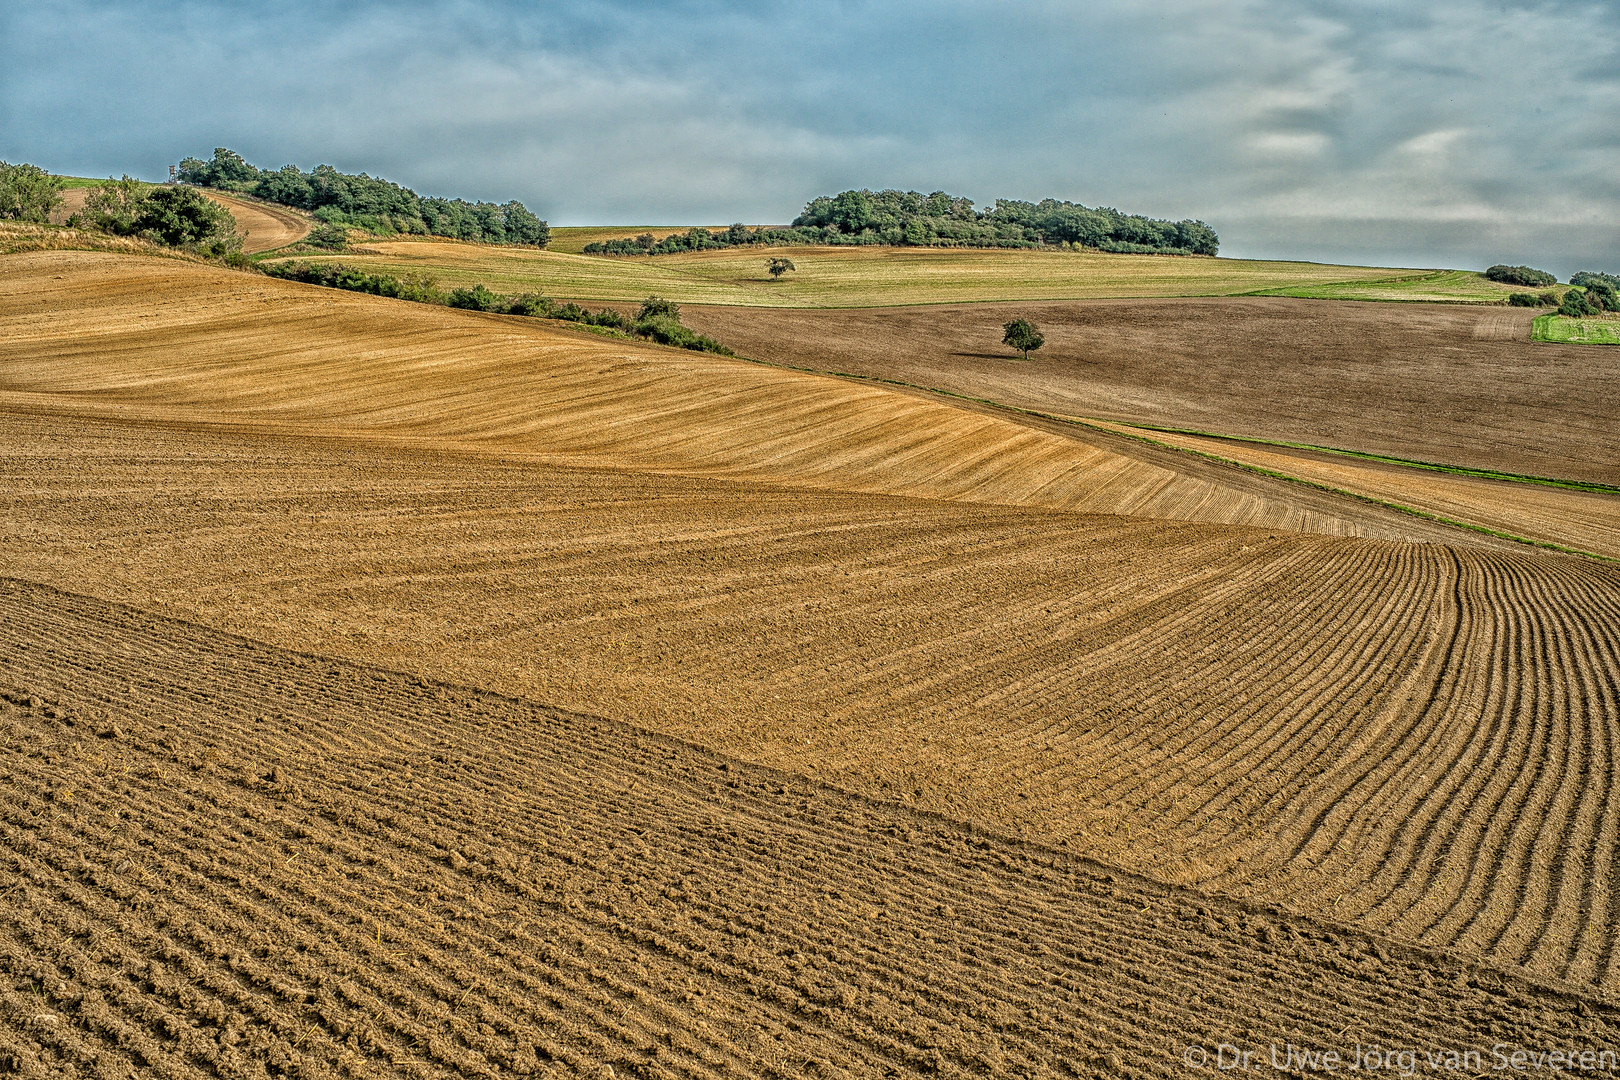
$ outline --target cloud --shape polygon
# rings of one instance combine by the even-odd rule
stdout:
[[[813,195],[850,186],[942,188],[977,198],[1050,196],[1214,223],[1229,254],[1331,258],[1426,265],[1529,261],[1566,273],[1620,253],[1620,4],[1447,0],[1424,5],[1340,0],[1161,0],[1154,4],[938,0],[932,3],[579,0],[545,5],[451,0],[351,4],[65,1],[20,8],[0,45],[0,156],[96,175],[129,171],[155,177],[177,158],[227,144],[263,164],[327,162],[386,176],[426,192],[525,201],[555,223],[783,222]]]

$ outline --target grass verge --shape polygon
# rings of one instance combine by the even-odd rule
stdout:
[[[1532,340],[1555,343],[1605,345],[1620,345],[1620,318],[1573,318],[1556,314],[1539,315],[1533,320]]]
[[[1520,288],[1491,281],[1478,272],[1462,270],[1437,270],[1427,272],[1394,274],[1384,278],[1364,281],[1311,283],[1256,291],[1253,295],[1277,296],[1310,299],[1353,300],[1384,302],[1424,302],[1490,304],[1504,303],[1513,293],[1534,293],[1542,290]]]

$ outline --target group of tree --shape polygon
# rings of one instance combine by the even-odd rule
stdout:
[[[1571,287],[1565,291],[1559,305],[1559,313],[1571,317],[1587,317],[1609,312],[1620,312],[1620,277],[1595,271],[1582,271],[1573,275],[1570,280]]]
[[[1489,267],[1483,274],[1489,280],[1506,284],[1529,287],[1543,287],[1557,284],[1557,278],[1550,273],[1527,266],[1513,266],[1499,264]]]
[[[573,302],[561,303],[534,293],[503,297],[481,284],[444,291],[431,278],[413,274],[402,277],[368,273],[353,267],[319,262],[291,261],[268,264],[260,267],[270,276],[333,288],[475,311],[559,320],[610,329],[666,345],[729,356],[735,354],[726,346],[681,324],[678,304],[655,296],[647,298],[633,317],[608,307],[593,312]]]
[[[1513,293],[1506,298],[1509,306],[1528,307],[1556,307],[1559,313],[1571,317],[1588,317],[1610,312],[1620,312],[1620,277],[1596,271],[1579,271],[1570,278],[1570,286],[1561,296],[1556,291],[1548,290],[1537,293]],[[1483,274],[1487,279],[1506,284],[1535,288],[1557,284],[1557,279],[1551,273],[1526,266],[1512,266],[1500,264],[1489,267]]]
[[[310,212],[327,224],[359,228],[381,236],[399,233],[429,235],[494,244],[546,246],[550,238],[549,226],[516,200],[501,204],[421,196],[408,188],[364,173],[348,175],[325,163],[306,173],[290,163],[275,171],[259,169],[231,150],[217,147],[210,161],[189,157],[178,164],[176,176],[182,183],[240,193]]]
[[[17,220],[41,224],[48,223],[50,214],[62,204],[61,192],[63,181],[35,165],[27,163],[12,164],[0,161],[0,219]]]
[[[750,245],[873,245],[1000,248],[1086,248],[1112,252],[1193,255],[1217,255],[1220,239],[1210,226],[1198,220],[1169,221],[1052,199],[1037,203],[999,199],[989,209],[977,210],[971,200],[941,192],[870,191],[862,189],[812,199],[790,226],[753,228],[739,223],[718,232],[697,227],[659,239],[647,232],[636,237],[591,243],[583,249],[587,254],[654,255]]]

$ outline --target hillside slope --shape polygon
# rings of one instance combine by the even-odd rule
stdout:
[[[621,726],[465,689],[266,647],[133,611],[0,578],[0,740],[9,795],[1,809],[0,1064],[24,1078],[109,1074],[135,1064],[156,1075],[729,1077],[946,1075],[1179,1077],[1235,1039],[1261,1063],[1284,1041],[1358,1061],[1357,1047],[1466,1048],[1492,1064],[1487,1048],[1605,1050],[1620,1036],[1620,1012],[1612,1004],[1323,924],[1137,879],[1085,861],[739,763]]]
[[[529,454],[553,462],[792,483],[801,486],[1288,528],[1338,535],[1432,538],[1433,527],[1348,501],[1328,503],[1235,470],[1213,471],[1190,462],[1170,466],[883,389],[555,329],[513,317],[481,315],[339,292],[194,265],[97,253],[52,252],[10,256],[0,290],[0,401],[90,415],[157,418],[299,432],[382,437]]]

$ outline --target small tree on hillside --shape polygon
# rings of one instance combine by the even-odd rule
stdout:
[[[778,279],[785,273],[797,269],[792,261],[784,257],[774,257],[767,262],[767,270],[773,280]]]
[[[1026,361],[1030,352],[1044,345],[1044,336],[1033,322],[1020,316],[1004,324],[1004,332],[1003,343],[1021,351]]]

